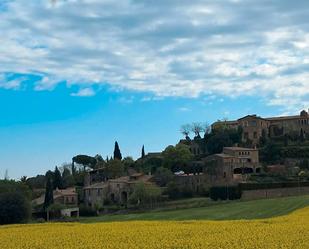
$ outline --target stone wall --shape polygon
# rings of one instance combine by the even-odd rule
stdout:
[[[309,195],[309,187],[295,187],[291,188],[282,188],[270,189],[250,190],[246,190],[242,192],[242,200],[247,200],[264,199],[271,198],[284,197],[302,195]]]

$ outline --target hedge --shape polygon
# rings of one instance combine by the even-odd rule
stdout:
[[[214,187],[211,187],[210,190],[210,198],[215,201],[220,200],[227,200],[227,199],[231,200],[240,199],[241,197],[241,189],[238,187],[240,186],[218,186]]]
[[[282,188],[301,187],[309,187],[309,182],[298,182],[292,181],[294,182],[282,182],[264,183],[241,183],[240,182],[239,187],[241,191],[248,190],[267,189]]]
[[[307,146],[299,147],[301,146],[292,146],[290,147],[284,147],[282,148],[280,153],[282,157],[287,158],[309,158],[309,147]]]

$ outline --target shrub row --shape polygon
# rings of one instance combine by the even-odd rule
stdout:
[[[302,147],[296,146],[292,146],[294,147],[286,147],[282,148],[281,152],[281,156],[285,158],[308,158],[309,156],[309,148],[308,146]]]
[[[240,186],[217,186],[215,187],[211,187],[210,190],[210,198],[215,201],[220,200],[228,200],[226,199],[233,200],[240,199],[241,197],[241,189],[238,187]]]
[[[292,181],[294,182],[281,182],[263,183],[243,183],[239,184],[239,188],[241,191],[248,190],[267,189],[281,188],[300,187],[309,187],[309,182],[298,182]]]

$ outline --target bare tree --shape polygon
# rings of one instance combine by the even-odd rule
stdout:
[[[202,124],[203,131],[205,134],[209,134],[211,131],[211,126],[206,122]]]
[[[186,138],[190,136],[189,135],[191,131],[191,125],[189,124],[185,124],[181,126],[180,131]]]
[[[195,122],[191,124],[193,125],[192,126],[191,128],[192,132],[194,132],[196,137],[200,137],[200,132],[204,131],[203,130],[203,127],[201,123]]]

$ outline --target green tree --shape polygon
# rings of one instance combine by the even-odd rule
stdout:
[[[116,178],[124,175],[124,167],[123,162],[117,159],[113,159],[115,160],[108,160],[110,161],[106,164],[106,168],[105,168],[108,178]]]
[[[270,163],[276,163],[279,161],[280,157],[280,149],[277,144],[270,140],[265,145],[260,151],[261,157],[263,161]]]
[[[32,193],[28,185],[22,182],[17,182],[13,180],[0,180],[0,194],[5,193],[18,193],[22,195],[29,200],[32,198]]]
[[[101,155],[97,154],[94,158],[95,158],[97,162],[99,162],[104,161],[103,157]]]
[[[61,174],[57,166],[56,165],[55,170],[53,176],[53,185],[54,189],[59,188],[57,189],[62,189],[63,187],[63,183]]]
[[[210,154],[222,153],[223,147],[233,146],[233,142],[228,134],[229,133],[222,132],[218,132],[218,133],[214,135],[210,138],[209,139],[207,143],[207,149]]]
[[[76,170],[74,164],[75,163],[82,165],[83,165],[84,169],[85,172],[87,167],[94,169],[97,162],[96,158],[86,155],[78,155],[74,157],[72,159],[72,171],[74,167],[74,173]]]
[[[141,154],[141,158],[144,158],[145,156],[145,152],[144,145],[143,145]]]
[[[175,146],[171,146],[173,145],[168,146],[162,153],[163,157],[163,166],[168,168],[173,172],[177,171],[181,169],[187,165],[193,158],[193,154],[190,151],[189,146],[182,144],[178,144]]]
[[[156,170],[154,178],[157,184],[161,187],[165,187],[169,182],[173,180],[174,176],[172,172],[168,169],[163,167],[161,167]]]
[[[66,188],[74,186],[75,183],[73,175],[72,175],[70,170],[68,169],[70,168],[64,167],[62,174],[62,183],[64,188]]]
[[[30,206],[30,202],[22,193],[18,192],[8,192],[4,193],[0,193],[0,225],[3,224],[10,224],[26,222],[30,218],[31,210]]]
[[[122,161],[122,162],[126,171],[127,170],[130,168],[133,168],[135,163],[135,162],[132,157],[128,156],[129,157],[125,157]]]
[[[145,206],[154,207],[161,197],[161,189],[158,187],[154,185],[150,184],[146,184],[142,182],[139,182],[134,186],[132,194],[129,197],[129,202],[137,206]]]
[[[50,175],[49,176],[48,174],[47,179],[45,194],[44,204],[43,206],[44,210],[48,210],[47,209],[51,204],[53,204],[53,186],[52,179]]]
[[[170,181],[167,185],[167,189],[166,191],[170,199],[176,199],[180,197],[181,197],[180,189],[179,188],[175,182],[176,181]]]
[[[117,141],[115,142],[114,153],[114,159],[122,160],[122,154],[121,154],[119,146]]]

